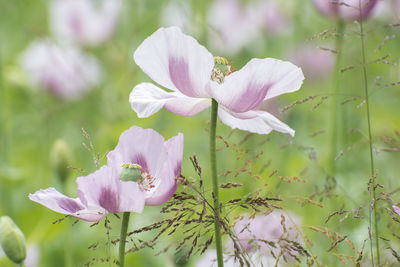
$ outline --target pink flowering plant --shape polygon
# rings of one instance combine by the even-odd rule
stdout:
[[[279,95],[299,90],[304,78],[301,69],[290,63],[271,58],[259,59],[253,59],[240,70],[234,70],[231,63],[224,58],[213,56],[193,38],[182,33],[178,27],[160,28],[142,43],[134,53],[134,60],[143,71],[152,79],[162,86],[173,92],[168,92],[150,83],[141,83],[132,90],[129,100],[133,109],[140,118],[148,117],[163,108],[182,116],[193,116],[211,105],[210,146],[210,155],[211,177],[213,192],[213,199],[214,227],[218,266],[223,266],[223,257],[221,231],[222,224],[217,175],[216,142],[216,133],[217,115],[224,124],[233,128],[260,134],[268,134],[273,130],[294,136],[294,130],[267,112],[256,109],[261,103]]]
[[[145,205],[159,205],[167,201],[177,189],[176,179],[180,176],[183,151],[183,135],[180,134],[166,141],[163,137],[153,130],[133,126],[122,134],[116,148],[108,154],[108,164],[88,176],[77,178],[78,192],[78,198],[71,198],[64,195],[52,187],[29,195],[30,199],[59,213],[70,215],[89,222],[96,222],[102,219],[109,213],[123,213],[119,253],[119,266],[124,266],[126,235],[131,212],[142,213]]]

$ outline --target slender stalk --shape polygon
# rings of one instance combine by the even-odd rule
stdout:
[[[373,211],[374,236],[376,249],[377,266],[381,265],[380,264],[379,237],[378,239],[379,234],[377,221],[376,208],[375,183],[375,179],[373,178],[374,174],[374,166],[373,147],[373,143],[371,129],[370,107],[369,102],[368,86],[368,82],[366,68],[365,45],[364,36],[363,23],[361,11],[361,0],[359,5],[360,11],[360,26],[362,58],[362,70],[364,81],[366,110],[367,118],[368,134],[369,144],[370,164],[370,168],[372,183],[371,193],[372,192],[371,200]],[[372,262],[373,260],[373,242],[371,239],[371,250]],[[371,219],[370,224],[371,226]]]
[[[214,223],[215,227],[215,240],[217,253],[217,257],[218,267],[223,267],[223,255],[222,246],[221,235],[219,227],[220,214],[219,199],[219,190],[217,176],[216,150],[216,131],[218,108],[218,103],[212,98],[211,116],[210,135],[210,153],[211,173],[213,189],[214,207],[215,219]]]
[[[71,238],[71,225],[67,223],[66,226],[65,233],[64,252],[64,266],[67,267],[74,267],[72,255]],[[60,183],[62,183],[62,190],[65,194],[67,193],[66,188],[66,181]]]
[[[332,90],[332,94],[331,103],[332,107],[331,111],[331,121],[332,125],[331,134],[331,139],[329,157],[329,171],[332,176],[336,176],[336,163],[335,158],[337,154],[338,142],[341,135],[338,129],[340,124],[338,121],[338,117],[339,113],[337,97],[339,93],[339,77],[342,55],[343,34],[345,26],[344,21],[338,20],[337,31],[338,35],[336,40],[335,49],[337,51],[336,64],[335,62],[334,84]]]
[[[124,267],[125,261],[125,249],[126,239],[128,224],[129,224],[130,212],[124,212],[122,221],[120,237],[119,246],[119,267]]]

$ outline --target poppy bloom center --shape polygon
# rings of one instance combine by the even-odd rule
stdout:
[[[215,81],[221,84],[224,82],[224,78],[229,75],[235,71],[232,67],[232,63],[223,57],[215,56],[214,59],[214,64],[215,64],[211,74],[211,80]]]
[[[150,172],[139,165],[137,164],[127,163],[122,165],[123,168],[120,174],[120,180],[127,181],[133,181],[138,183],[141,190],[144,191],[149,191],[156,187],[157,186],[155,178],[151,176]]]

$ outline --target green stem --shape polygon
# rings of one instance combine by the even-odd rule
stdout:
[[[73,267],[72,247],[71,246],[71,231],[72,233],[71,225],[68,223],[67,222],[65,231],[66,237],[65,235],[64,250],[64,266],[67,267]],[[66,181],[62,182],[61,180],[62,191],[65,194],[67,194],[66,185]],[[58,179],[59,180],[60,182],[60,179]]]
[[[126,238],[129,221],[130,216],[130,212],[124,212],[122,221],[120,237],[119,246],[119,267],[123,267],[125,262],[125,250]]]
[[[376,203],[375,189],[374,168],[373,144],[371,129],[370,107],[369,102],[368,86],[368,82],[366,68],[365,46],[363,26],[363,22],[361,14],[361,2],[360,4],[360,29],[361,39],[362,61],[362,69],[364,81],[365,93],[365,99],[367,118],[368,131],[369,145],[370,167],[371,176],[372,182],[372,186],[371,190],[372,192],[371,201],[373,209],[374,236],[376,248],[377,267],[380,265],[379,239],[379,234],[377,222]],[[371,239],[371,252],[372,262],[374,265],[373,258],[373,242]],[[371,219],[370,222],[371,225]]]
[[[215,240],[217,253],[217,257],[218,267],[223,267],[223,256],[221,236],[219,225],[220,218],[219,195],[219,190],[217,176],[216,150],[216,130],[218,110],[218,103],[212,98],[211,116],[210,135],[210,153],[211,173],[213,189],[214,205],[215,221],[214,219],[215,231]]]
[[[332,176],[336,176],[336,163],[335,158],[337,154],[338,140],[341,135],[338,130],[340,124],[338,122],[338,112],[339,112],[337,99],[339,92],[339,77],[340,69],[342,54],[343,34],[345,26],[344,21],[338,20],[337,31],[338,35],[336,40],[335,49],[337,52],[335,67],[334,80],[334,85],[332,89],[332,96],[331,103],[332,107],[331,118],[332,127],[331,132],[332,136],[331,137],[329,161],[329,171]]]

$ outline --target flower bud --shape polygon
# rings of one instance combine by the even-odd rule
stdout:
[[[11,218],[7,216],[2,216],[4,217],[0,217],[0,244],[3,250],[10,260],[18,264],[22,263],[26,257],[26,248],[25,239],[23,234],[16,224],[13,222]]]
[[[140,180],[142,178],[141,171],[142,167],[136,164],[125,164],[122,166],[123,168],[120,174],[120,180],[125,181],[132,181],[136,182]]]
[[[51,164],[55,174],[62,184],[66,181],[71,170],[67,167],[71,164],[71,159],[72,157],[67,145],[65,141],[61,139],[59,139],[54,142],[51,153]]]

